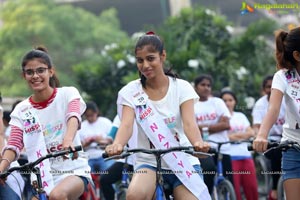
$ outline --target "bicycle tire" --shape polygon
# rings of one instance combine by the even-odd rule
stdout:
[[[225,179],[216,186],[216,194],[218,196],[213,198],[216,200],[236,200],[236,197],[234,188],[231,182],[230,181]]]
[[[126,200],[126,196],[127,192],[128,189],[126,188],[122,188],[118,191],[117,196],[117,200]]]
[[[256,175],[258,183],[258,192],[260,196],[267,196],[272,187],[272,176],[268,173],[266,172],[270,171],[269,161],[262,155],[257,155],[254,160],[255,162],[256,171]]]
[[[286,200],[284,189],[283,184],[283,180],[282,176],[281,176],[278,181],[277,186],[277,199],[280,200]]]

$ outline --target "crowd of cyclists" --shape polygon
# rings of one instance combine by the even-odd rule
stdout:
[[[32,95],[22,101],[16,102],[11,111],[4,111],[0,106],[0,112],[3,119],[0,123],[0,147],[2,151],[0,166],[0,172],[4,172],[10,167],[18,165],[19,155],[26,155],[29,162],[33,161],[41,156],[58,150],[72,148],[77,145],[82,145],[85,151],[43,161],[40,166],[43,185],[49,199],[78,199],[87,189],[87,184],[93,184],[92,174],[100,175],[101,197],[107,200],[113,200],[116,192],[115,183],[121,179],[124,160],[105,161],[101,155],[105,152],[110,156],[120,154],[124,148],[163,149],[176,146],[193,146],[196,151],[207,152],[216,146],[212,141],[219,142],[253,140],[253,148],[259,152],[265,152],[268,141],[276,141],[291,140],[299,143],[300,101],[300,27],[287,32],[280,30],[276,31],[276,56],[278,71],[274,75],[267,75],[262,83],[262,96],[256,102],[252,110],[252,114],[249,119],[243,109],[235,110],[239,103],[234,91],[225,89],[213,94],[213,75],[203,74],[196,77],[192,84],[180,78],[172,70],[163,68],[167,53],[160,37],[153,32],[148,32],[139,38],[135,47],[136,63],[140,78],[130,82],[118,92],[117,105],[117,113],[113,121],[101,115],[96,102],[85,102],[75,87],[60,87],[51,58],[46,48],[41,47],[31,50],[24,55],[21,65],[23,77],[32,91]],[[162,168],[168,172],[176,172],[182,170],[198,172],[193,174],[179,173],[167,173],[163,175],[164,180],[171,190],[175,199],[210,199],[214,182],[216,167],[216,157],[196,157],[188,154],[184,156],[175,153],[163,157]],[[224,176],[233,183],[237,199],[257,200],[259,196],[255,165],[252,153],[248,151],[246,143],[228,144],[222,146],[220,151],[223,156]],[[300,164],[299,149],[292,148],[284,152],[275,152],[269,156],[271,167],[272,175],[273,185],[268,196],[269,200],[277,199],[277,182],[282,173],[287,200],[297,199],[300,194]],[[134,172],[127,193],[127,199],[152,199],[155,190],[156,172],[156,163],[153,155],[138,154],[130,157],[130,171]],[[21,199],[31,182],[25,181],[22,174],[16,172],[5,179],[0,179],[0,199]],[[27,198],[33,198],[36,193],[32,190]],[[180,160],[180,164],[174,162],[173,156]],[[54,171],[70,173],[50,173]]]

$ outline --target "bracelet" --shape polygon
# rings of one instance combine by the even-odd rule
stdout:
[[[2,162],[4,160],[8,162],[10,166],[11,162],[10,160],[6,158],[2,158],[1,161]]]

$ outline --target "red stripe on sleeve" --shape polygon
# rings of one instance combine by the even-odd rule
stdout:
[[[8,145],[14,146],[18,148],[20,152],[22,150],[24,146],[23,139],[23,130],[16,126],[12,126],[11,129],[10,137],[9,137],[8,141]]]

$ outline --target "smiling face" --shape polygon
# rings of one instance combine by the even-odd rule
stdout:
[[[141,74],[145,76],[147,80],[154,78],[158,75],[162,75],[164,74],[163,67],[163,63],[166,59],[166,55],[165,51],[160,55],[158,51],[154,51],[152,46],[150,45],[146,45],[141,48],[136,49],[136,58],[138,70],[139,70]]]
[[[50,88],[49,82],[50,78],[53,74],[53,69],[50,69],[47,65],[43,63],[38,59],[34,59],[27,62],[23,69],[23,76],[27,82],[30,88],[35,92],[40,92],[42,91]]]

